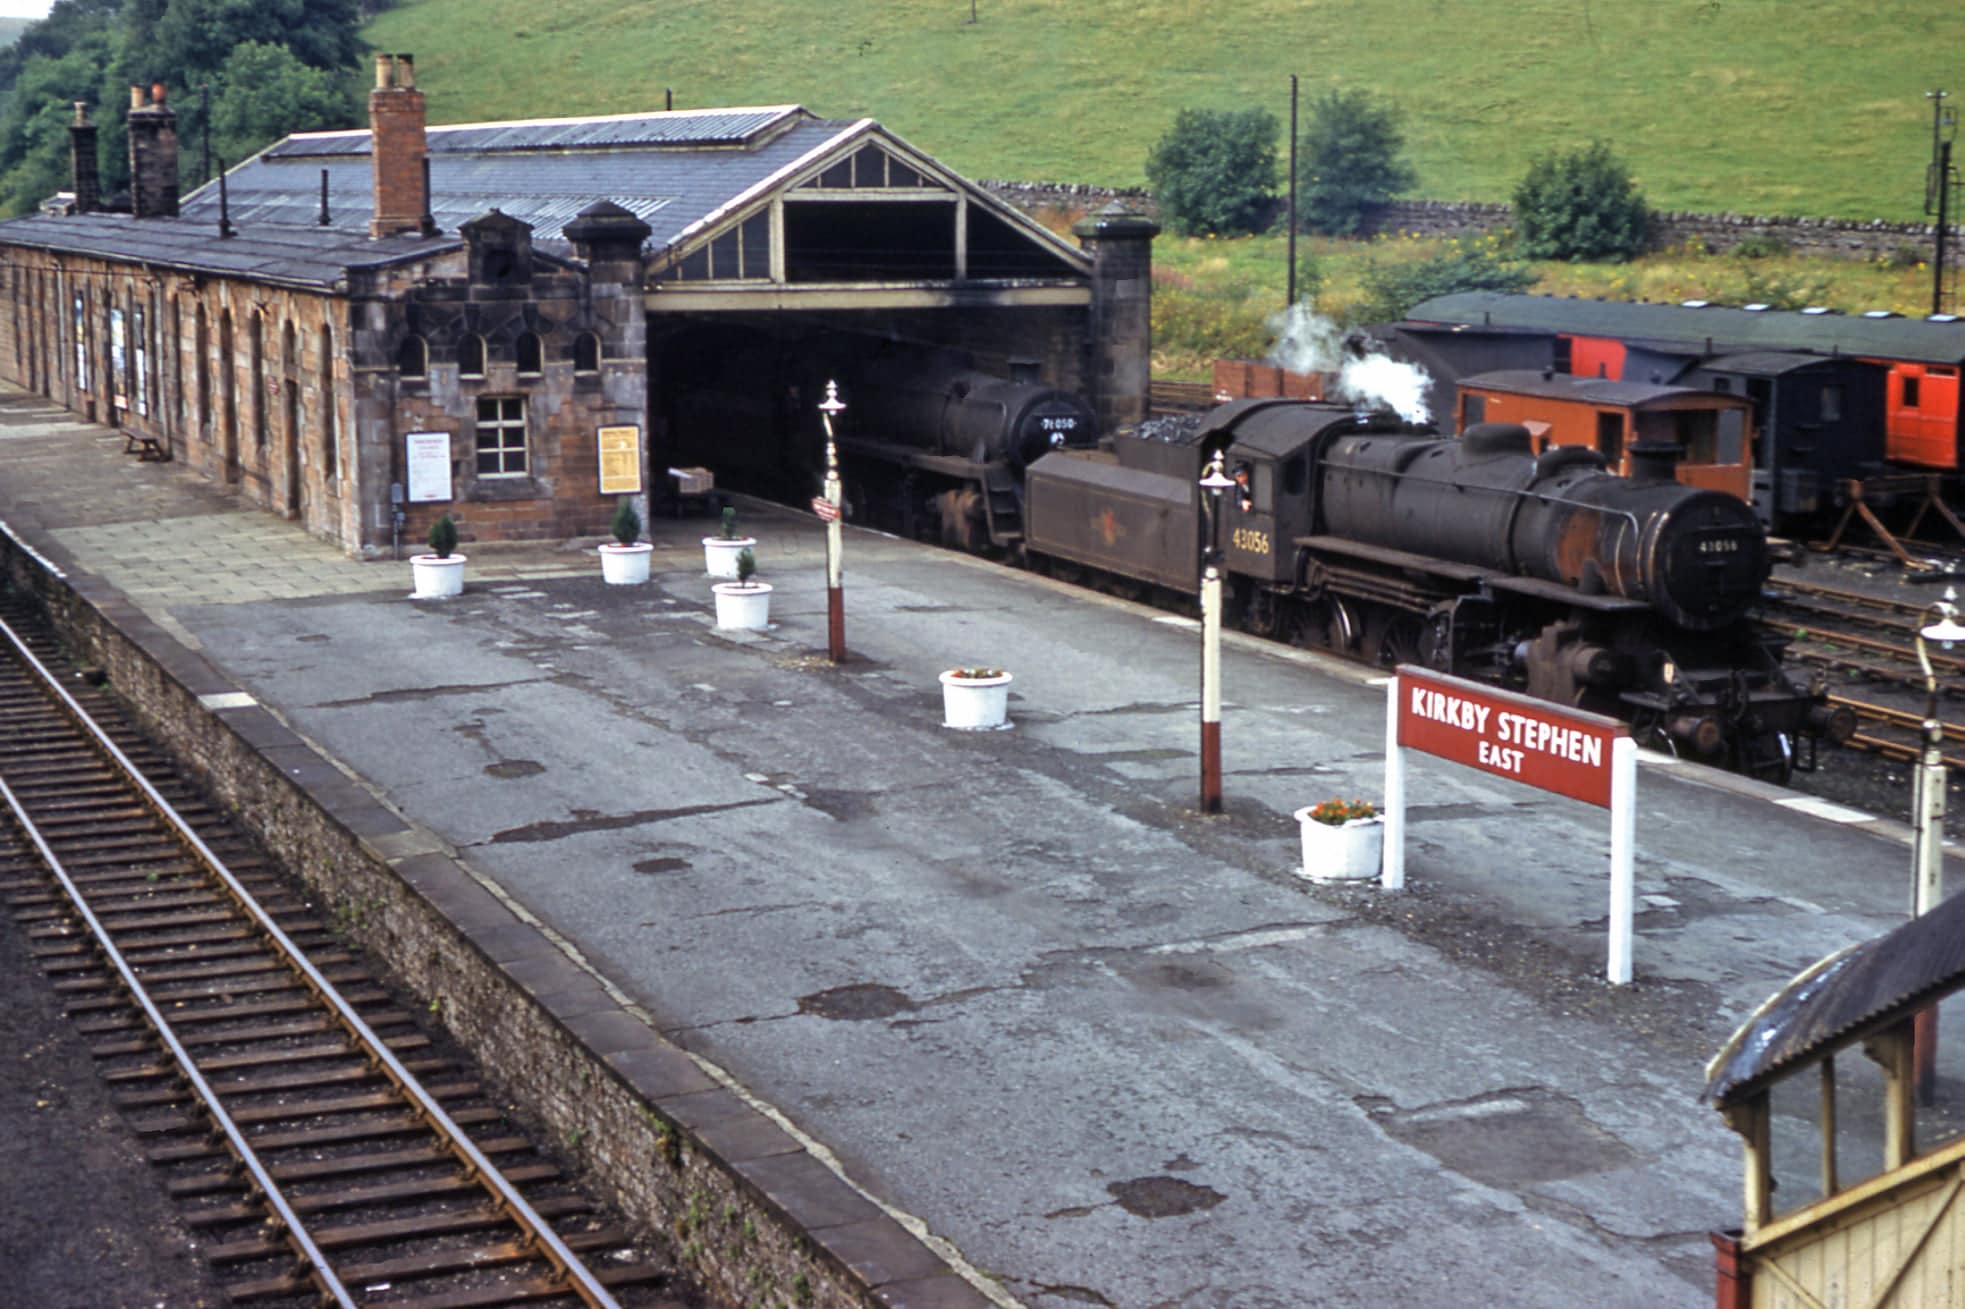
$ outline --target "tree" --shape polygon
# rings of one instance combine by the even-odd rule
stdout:
[[[214,150],[229,163],[238,162],[287,133],[349,127],[359,124],[361,99],[356,81],[345,73],[306,66],[285,47],[250,40],[234,47],[216,78],[212,111]]]
[[[1648,207],[1624,163],[1600,140],[1570,153],[1555,152],[1535,159],[1513,196],[1517,251],[1528,258],[1623,261],[1643,252],[1647,243]]]
[[[1214,111],[1180,110],[1170,130],[1155,143],[1145,168],[1162,217],[1175,232],[1184,235],[1240,235],[1263,230],[1272,214],[1278,172],[1276,152],[1280,124],[1267,110]]]
[[[1331,89],[1312,102],[1309,127],[1300,145],[1298,164],[1298,223],[1304,230],[1335,235],[1355,235],[1371,212],[1417,181],[1415,172],[1398,157],[1404,145],[1398,111],[1362,89]]]

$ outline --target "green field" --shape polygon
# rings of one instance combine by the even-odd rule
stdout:
[[[643,0],[557,9],[531,0],[403,0],[364,29],[377,49],[413,52],[437,123],[657,109],[671,87],[678,107],[797,102],[830,117],[870,116],[970,177],[1142,185],[1145,153],[1182,107],[1228,108],[1260,103],[1287,119],[1289,75],[1299,74],[1306,98],[1329,86],[1367,86],[1401,105],[1422,198],[1505,200],[1535,154],[1603,136],[1627,159],[1655,208],[1911,220],[1920,217],[1932,124],[1926,90],[1949,85],[1964,104],[1965,7],[1928,0],[1885,0],[1869,5],[1773,0],[1253,0],[1213,5],[1191,0],[973,0],[917,0],[754,0],[744,4]]]

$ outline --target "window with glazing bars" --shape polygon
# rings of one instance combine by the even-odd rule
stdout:
[[[527,470],[525,404],[523,397],[480,397],[477,402],[476,449],[478,477],[513,477],[526,475]]]

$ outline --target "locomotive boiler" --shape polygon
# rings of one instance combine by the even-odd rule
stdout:
[[[1673,481],[1671,450],[1645,446],[1631,478],[1609,474],[1597,452],[1572,446],[1532,454],[1529,432],[1516,424],[1483,424],[1456,442],[1387,414],[1289,400],[1249,400],[1220,407],[1191,427],[1115,437],[1109,451],[1052,453],[1028,470],[1028,555],[1042,567],[1093,570],[1190,595],[1195,588],[1204,538],[1212,529],[1243,626],[1391,665],[1409,661],[1627,719],[1640,739],[1764,776],[1784,778],[1797,763],[1797,743],[1847,736],[1850,723],[1827,704],[1825,686],[1800,686],[1782,669],[1782,647],[1747,617],[1771,566],[1765,533],[1744,501]],[[1198,487],[1201,470],[1218,449],[1238,482],[1213,525]]]

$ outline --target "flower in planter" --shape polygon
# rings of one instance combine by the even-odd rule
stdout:
[[[1313,821],[1332,826],[1340,826],[1352,820],[1378,817],[1379,811],[1374,803],[1364,800],[1348,800],[1334,798],[1322,801],[1310,808],[1308,815]]]
[[[951,670],[950,676],[960,679],[989,679],[1001,677],[1005,674],[1001,669],[982,667],[965,667]]]

